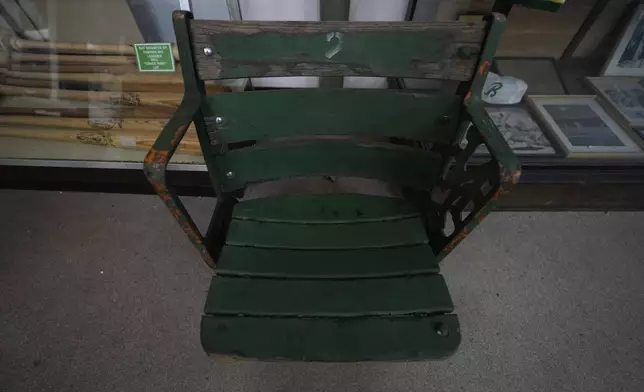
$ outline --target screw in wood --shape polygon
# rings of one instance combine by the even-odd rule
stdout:
[[[451,121],[450,117],[446,116],[441,116],[438,120],[438,124],[442,126],[446,126],[450,124]]]
[[[209,47],[205,47],[203,50],[204,54],[207,56],[211,56],[213,54],[213,50]]]

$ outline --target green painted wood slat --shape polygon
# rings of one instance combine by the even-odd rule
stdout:
[[[218,276],[234,276],[265,277],[289,279],[347,279],[384,277],[434,273],[439,273],[439,267],[428,244],[388,248],[337,250],[305,250],[262,248],[231,246],[224,246],[219,258],[217,272]]]
[[[259,316],[334,317],[384,316],[418,314],[449,313],[454,309],[445,281],[441,275],[434,274],[408,277],[397,277],[353,280],[294,280],[213,276],[204,311],[208,314],[250,315]]]
[[[411,203],[403,199],[378,196],[355,194],[306,194],[304,195],[281,195],[249,200],[242,200],[236,204],[233,213],[233,218],[278,222],[336,223],[374,221],[396,219],[419,216],[419,209]]]
[[[484,35],[485,23],[435,22],[294,22],[247,21],[241,22],[197,20],[191,22],[192,42],[199,76],[203,79],[286,76],[376,76],[449,79],[464,81],[471,79]]]
[[[227,245],[273,248],[298,249],[344,249],[377,248],[422,244],[427,243],[428,239],[424,223],[419,217],[394,220],[371,222],[331,224],[300,224],[265,222],[233,219],[230,223],[227,234],[226,241]]]
[[[462,96],[433,95],[392,90],[308,89],[290,89],[284,90],[256,91],[209,95],[204,104],[208,134],[211,144],[231,143],[249,140],[264,140],[296,136],[339,135],[361,137],[396,137],[435,143],[451,143],[462,104]]]
[[[233,191],[244,188],[247,184],[286,178],[319,176],[324,175],[371,178],[431,191],[440,173],[442,160],[440,154],[423,150],[401,147],[391,148],[380,146],[357,145],[343,142],[321,141],[316,143],[292,144],[284,143],[238,149],[216,156],[215,162],[224,191]]]
[[[405,317],[336,319],[332,318],[281,318],[218,316],[204,315],[201,322],[201,344],[208,353],[263,360],[321,361],[328,362],[383,361],[412,361],[444,359],[456,352],[461,340],[460,327],[456,315],[410,316]]]

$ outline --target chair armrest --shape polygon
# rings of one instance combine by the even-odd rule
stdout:
[[[521,168],[520,161],[511,149],[503,136],[487,113],[481,100],[477,99],[469,99],[465,104],[467,113],[472,124],[471,130],[475,131],[481,138],[482,142],[486,147],[498,165],[501,184],[501,189],[508,189],[512,186],[517,183],[521,173]]]
[[[178,197],[168,187],[166,181],[166,171],[167,165],[185,134],[196,113],[200,110],[200,103],[198,99],[188,99],[184,99],[176,112],[164,127],[154,144],[146,156],[144,162],[144,170],[146,177],[171,213],[180,225],[182,229],[197,249],[208,266],[214,269],[215,263],[204,241],[203,237]]]
[[[518,182],[521,172],[519,161],[485,110],[481,100],[471,97],[465,101],[465,120],[472,123],[466,134],[467,145],[456,154],[443,179],[433,194],[433,201],[437,207],[437,218],[443,223],[450,214],[454,230],[447,235],[443,232],[439,233],[440,238],[437,242],[438,259],[442,260],[459,243],[483,220],[493,208],[500,196]],[[490,160],[480,164],[468,161],[480,145],[485,145],[490,153]]]

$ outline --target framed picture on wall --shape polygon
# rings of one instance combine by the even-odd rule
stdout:
[[[535,112],[558,138],[570,157],[593,156],[615,157],[622,156],[640,156],[644,154],[638,146],[629,136],[628,132],[621,127],[602,107],[597,101],[596,96],[530,96],[528,102]]]
[[[641,85],[642,79],[638,78],[620,77],[586,77],[589,85],[598,95],[606,106],[612,108],[626,125],[633,126],[644,126],[644,86]]]
[[[602,75],[607,76],[644,76],[644,5],[639,5],[632,18],[623,33],[603,70]]]
[[[528,108],[522,105],[506,106],[487,106],[486,111],[501,133],[514,153],[518,155],[539,155],[552,156],[558,154],[556,149],[529,112]],[[489,153],[485,147],[481,146],[474,152],[481,155]]]

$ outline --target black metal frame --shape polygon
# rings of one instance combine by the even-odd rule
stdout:
[[[601,162],[591,165],[583,161],[567,161],[565,165],[553,165],[551,161],[532,159],[522,161],[522,177],[512,191],[499,200],[496,209],[510,211],[552,211],[575,210],[609,211],[644,211],[644,163],[632,164],[628,161],[620,162]],[[114,169],[75,167],[15,166],[0,166],[0,189],[11,189],[143,194],[156,194],[140,169]],[[215,197],[207,172],[199,171],[173,170],[171,167],[167,172],[166,182],[175,189],[180,196],[192,196]]]

